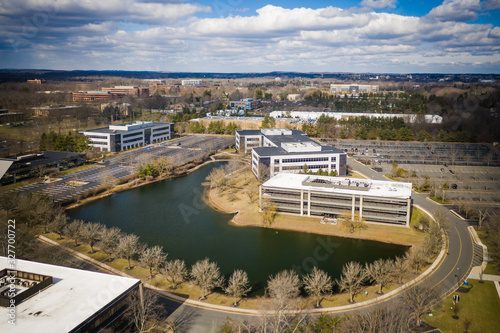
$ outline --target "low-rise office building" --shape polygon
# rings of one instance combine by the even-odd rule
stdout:
[[[149,87],[137,86],[116,86],[112,87],[103,87],[100,89],[104,92],[108,92],[115,95],[124,96],[134,96],[138,97],[143,96],[148,96],[149,94]]]
[[[0,158],[3,161],[9,161],[12,163],[8,169],[5,175],[1,178],[0,183],[4,185],[35,176],[46,171],[55,170],[59,171],[85,164],[86,156],[84,153],[63,152],[55,151],[44,151],[37,153],[20,156],[13,158]]]
[[[230,104],[231,109],[236,110],[252,110],[259,107],[260,106],[260,102],[259,100],[255,100],[251,98],[245,98],[247,99],[243,99],[236,101],[231,101]]]
[[[72,97],[73,101],[105,101],[116,98],[120,98],[124,96],[123,95],[119,95],[113,94],[107,91],[82,91],[80,92],[76,92],[72,93]]]
[[[376,93],[380,90],[378,85],[371,85],[349,84],[331,84],[330,89],[331,93],[334,94],[347,94],[370,93]]]
[[[342,214],[347,215],[352,219],[362,219],[368,222],[381,223],[409,227],[411,212],[411,196],[412,184],[408,183],[345,178],[341,177],[318,176],[314,175],[280,173],[261,185],[259,193],[261,206],[264,199],[270,200],[275,204],[277,212],[294,214],[304,216],[317,216],[336,217]]]
[[[147,122],[137,121],[137,122],[112,125],[108,127],[84,131],[79,133],[88,136],[91,141],[91,145],[97,150],[109,152],[119,152],[146,145],[171,139],[173,134],[173,123]]]
[[[0,312],[3,318],[0,322],[0,331],[13,333],[30,332],[96,332],[111,326],[113,322],[121,316],[128,303],[128,297],[132,292],[142,287],[139,279],[118,276],[23,260],[0,257]],[[15,289],[15,296],[9,293]]]
[[[311,139],[303,132],[298,130],[282,129],[263,129],[259,130],[248,130],[236,131],[235,138],[236,150],[247,153],[251,152],[252,158],[252,171],[257,178],[266,177],[272,177],[281,172],[298,173],[306,169],[316,173],[320,170],[339,175],[346,175],[346,153],[332,146],[322,145]]]
[[[197,86],[202,85],[203,81],[204,80],[198,79],[186,79],[181,81],[182,86]]]

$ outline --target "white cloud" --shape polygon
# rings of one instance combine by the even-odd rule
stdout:
[[[388,7],[394,8],[397,0],[364,0],[361,2],[361,6],[376,9],[380,9]]]
[[[432,9],[427,16],[433,18],[437,19],[441,21],[469,21],[477,19],[478,15],[477,11],[481,11],[480,0],[445,0],[441,5]]]

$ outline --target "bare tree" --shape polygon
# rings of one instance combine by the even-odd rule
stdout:
[[[310,273],[303,278],[304,288],[309,295],[315,299],[315,307],[318,308],[322,299],[323,295],[332,292],[333,282],[330,276],[324,271],[314,267],[311,273]]]
[[[361,312],[357,312],[351,315],[347,315],[342,322],[339,332],[364,333],[368,332],[373,333],[383,332],[400,333],[408,332],[408,328],[409,312],[403,307],[399,306],[394,306],[387,308],[378,306],[368,311]]]
[[[142,264],[149,268],[150,276],[151,280],[153,276],[153,270],[158,270],[164,265],[167,255],[163,252],[163,248],[157,245],[150,248],[148,248],[143,251],[139,259]]]
[[[389,259],[383,260],[385,259],[378,259],[372,263],[367,265],[366,270],[368,276],[370,280],[376,283],[379,287],[378,293],[382,295],[382,290],[383,286],[391,282],[392,281],[392,277],[391,273],[392,269],[392,261]]]
[[[168,281],[170,281],[172,285],[171,289],[177,289],[178,285],[185,281],[188,275],[187,269],[184,261],[179,259],[174,259],[176,260],[167,261],[165,265],[166,270],[166,274]]]
[[[299,295],[301,282],[297,274],[292,270],[283,270],[270,279],[267,284],[267,289],[270,297],[275,298],[280,304],[284,304],[286,300],[290,299],[295,298]]]
[[[163,308],[160,304],[157,296],[152,292],[144,290],[142,300],[141,297],[140,292],[136,291],[131,294],[128,304],[128,307],[124,316],[130,318],[135,328],[134,332],[142,333],[151,332],[156,332],[161,325],[165,313]]]
[[[471,207],[474,212],[476,216],[478,221],[478,226],[480,230],[483,226],[483,222],[486,220],[490,213],[490,209],[491,208],[486,205],[482,204],[476,204]]]
[[[122,237],[119,241],[117,250],[118,250],[119,255],[123,258],[128,260],[128,270],[132,269],[131,264],[131,259],[141,252],[143,245],[139,241],[139,237],[134,234],[130,234]]]
[[[425,259],[426,261],[425,255],[422,250],[418,247],[415,247],[411,252],[408,258],[411,267],[415,268],[415,273],[418,274],[421,267],[424,263]]]
[[[262,201],[261,209],[262,213],[262,221],[263,225],[267,228],[271,226],[276,216],[277,210],[276,204],[269,199],[267,198],[263,200]]]
[[[64,210],[64,209],[60,208],[56,208],[55,212],[54,213],[52,222],[48,226],[50,231],[55,233],[59,235],[59,238],[62,238],[63,233],[65,228],[67,224],[67,216]]]
[[[98,223],[86,223],[83,228],[82,233],[82,237],[84,242],[86,242],[91,248],[91,252],[89,253],[94,253],[94,246],[99,242],[102,228],[102,225]]]
[[[201,295],[200,300],[204,300],[207,296],[214,288],[222,285],[223,281],[219,268],[215,262],[210,262],[208,258],[197,261],[192,267],[191,272],[192,282],[197,286],[201,288]]]
[[[336,282],[340,288],[341,291],[348,291],[350,298],[350,303],[354,303],[354,297],[359,291],[363,283],[367,276],[366,271],[359,263],[351,261],[344,265],[342,272],[342,276],[340,280],[336,280]]]
[[[439,300],[439,293],[434,289],[425,286],[417,285],[410,288],[401,295],[402,303],[408,307],[412,313],[415,320],[417,326],[421,326],[421,316],[433,305]]]
[[[75,242],[75,246],[79,246],[78,242],[83,239],[82,238],[83,231],[84,227],[84,222],[81,220],[76,220],[76,219],[69,223],[66,227],[64,233],[67,237],[72,238]]]
[[[239,302],[239,299],[245,296],[250,292],[251,288],[249,285],[249,280],[246,272],[242,270],[238,269],[233,272],[228,281],[228,284],[225,290],[227,294],[233,297],[233,306],[237,306]]]
[[[297,274],[292,270],[284,270],[271,277],[267,283],[267,291],[270,297],[274,299],[271,305],[273,307],[271,311],[264,311],[262,315],[262,331],[279,333],[288,330],[293,331],[299,327],[306,316],[292,315],[287,312],[295,307],[294,299],[297,298],[300,292],[300,287],[301,281]]]
[[[392,270],[391,275],[393,276],[397,283],[402,284],[403,277],[405,276],[408,270],[408,261],[406,256],[397,256],[393,262],[392,265]]]
[[[98,244],[102,251],[110,256],[117,251],[117,249],[121,235],[121,231],[118,227],[113,227],[109,228],[103,227],[101,231],[100,240]]]

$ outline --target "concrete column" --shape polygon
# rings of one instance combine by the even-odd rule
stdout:
[[[307,216],[311,216],[310,212],[311,200],[311,192],[312,191],[308,190],[308,212]]]
[[[356,201],[355,194],[352,194],[352,207],[351,216],[351,220],[354,221],[355,213],[355,207]]]
[[[411,208],[411,198],[407,199],[407,208],[406,225],[408,227],[410,227]]]
[[[303,216],[303,208],[304,196],[304,192],[302,189],[300,192],[300,215]]]
[[[363,197],[364,196],[360,195],[360,201],[359,206],[360,204],[359,208],[360,207],[359,209],[360,213],[359,221],[362,221],[363,211]]]

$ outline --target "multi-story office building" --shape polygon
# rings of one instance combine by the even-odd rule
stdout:
[[[236,101],[231,101],[230,104],[231,109],[236,110],[252,110],[259,107],[260,106],[260,102],[259,100],[255,100],[251,98],[246,98],[248,99],[243,99]]]
[[[181,80],[182,86],[195,86],[202,85],[203,81],[199,79],[186,79],[188,80]]]
[[[370,93],[376,93],[380,90],[378,85],[369,85],[349,84],[331,84],[330,90],[332,94],[347,94]]]
[[[111,92],[105,91],[84,91],[80,92],[76,92],[72,93],[73,101],[106,101],[115,98],[124,97],[121,95],[117,95],[109,93]]]
[[[252,171],[258,178],[267,176],[272,177],[281,172],[297,173],[303,170],[304,166],[312,172],[317,173],[320,169],[329,173],[336,172],[337,175],[346,175],[346,153],[331,146],[322,145],[311,139],[303,132],[298,130],[280,129],[262,129],[260,130],[248,130],[236,131],[235,138],[235,145],[237,150],[246,153],[251,152],[252,158]]]
[[[109,127],[90,130],[79,132],[89,137],[93,147],[102,151],[113,152],[118,152],[127,150],[149,144],[171,139],[173,131],[173,123],[145,122],[138,121],[138,122],[120,124],[116,125],[110,125]]]
[[[320,216],[335,217],[342,214],[348,216],[352,219],[361,219],[371,222],[404,226],[409,227],[411,212],[411,196],[412,184],[408,183],[347,178],[298,174],[280,173],[260,186],[260,206],[263,199],[271,200],[275,205],[278,212],[294,214],[305,216]]]
[[[112,94],[118,95],[131,96],[138,96],[136,97],[144,96],[148,96],[149,94],[149,87],[135,86],[117,86],[113,87],[105,87],[101,88],[101,90],[106,92],[106,91]]]

